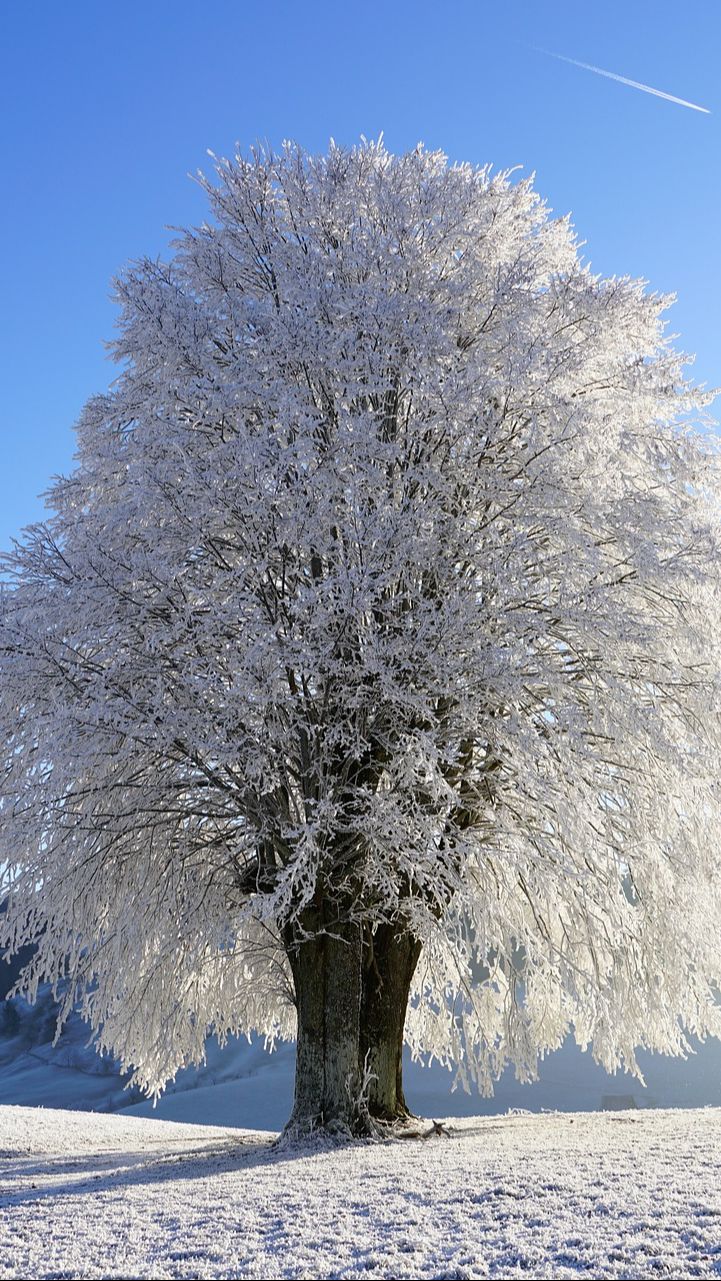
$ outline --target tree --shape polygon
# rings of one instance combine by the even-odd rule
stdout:
[[[140,261],[118,280],[120,375],[110,394],[92,399],[79,422],[77,470],[53,484],[48,522],[31,527],[9,557],[0,618],[1,838],[8,906],[0,927],[5,948],[36,945],[23,990],[62,980],[66,1010],[78,1002],[99,1038],[150,1092],[202,1053],[207,1032],[298,1036],[294,1126],[361,1131],[405,1115],[400,1047],[430,1052],[485,1090],[508,1062],[525,1078],[569,1030],[608,1067],[635,1067],[636,1046],[683,1053],[686,1033],[720,1034],[721,880],[719,874],[719,492],[716,456],[698,429],[708,398],[690,385],[662,326],[666,302],[630,279],[599,279],[582,263],[568,220],[552,220],[530,184],[418,149],[397,158],[366,142],[313,158],[296,146],[218,162],[215,186],[203,178],[214,221],[179,235],[171,262]]]

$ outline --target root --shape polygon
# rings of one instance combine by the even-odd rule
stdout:
[[[305,1117],[298,1119],[291,1118],[273,1144],[274,1150],[286,1150],[294,1148],[333,1148],[352,1143],[384,1140],[387,1136],[388,1126],[381,1122],[376,1122],[371,1116],[357,1117],[352,1120],[331,1119],[327,1120],[322,1116],[309,1118]]]
[[[400,1139],[417,1139],[426,1140],[432,1137],[451,1137],[451,1130],[438,1121],[432,1121],[430,1128],[423,1130],[419,1128],[406,1128],[398,1131],[395,1136]]]
[[[275,1151],[331,1149],[354,1143],[391,1142],[408,1139],[425,1141],[435,1137],[451,1138],[452,1130],[436,1120],[427,1127],[408,1124],[414,1119],[410,1115],[400,1116],[394,1119],[380,1119],[367,1115],[352,1122],[337,1120],[326,1121],[322,1116],[297,1119],[291,1118],[272,1146]]]

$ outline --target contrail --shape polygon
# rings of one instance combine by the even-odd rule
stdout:
[[[539,51],[557,59],[586,70],[677,104],[706,114],[711,114],[711,110],[660,90],[593,65],[547,50],[539,49]]]

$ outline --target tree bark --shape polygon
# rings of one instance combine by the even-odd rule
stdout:
[[[360,1029],[360,1067],[371,1074],[367,1098],[368,1109],[372,1117],[389,1123],[411,1116],[405,1099],[402,1080],[402,1056],[405,1020],[411,981],[420,955],[421,945],[408,933],[399,932],[390,924],[377,927],[364,957],[363,984]]]
[[[361,1081],[359,1066],[360,1011],[362,990],[361,971],[361,935],[359,926],[334,926],[311,937],[286,944],[294,980],[298,1023],[294,1107],[286,1131],[304,1134],[318,1129],[359,1134],[367,1129],[360,1101]]]
[[[285,938],[294,983],[298,1026],[294,1107],[285,1132],[293,1137],[321,1130],[357,1136],[372,1133],[377,1122],[391,1123],[411,1116],[403,1094],[402,1075],[403,1034],[410,984],[421,949],[415,938],[388,925],[379,926],[364,945],[361,927],[348,924],[322,927],[318,918],[308,916],[303,922],[304,935]]]

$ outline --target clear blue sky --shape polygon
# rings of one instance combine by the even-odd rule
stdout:
[[[220,0],[208,5],[182,0],[85,0],[6,2],[0,12],[0,161],[5,193],[2,203],[2,467],[0,471],[0,548],[43,511],[37,497],[54,473],[70,468],[74,445],[72,426],[84,401],[114,376],[102,343],[113,334],[114,310],[109,300],[110,279],[131,257],[164,252],[168,226],[197,222],[205,215],[201,194],[186,174],[209,165],[206,148],[225,154],[263,138],[274,144],[289,136],[311,149],[325,149],[330,135],[346,144],[383,131],[389,149],[403,150],[421,140],[455,158],[536,172],[538,188],[558,213],[570,211],[596,271],[644,276],[654,288],[679,294],[671,321],[685,348],[697,352],[696,377],[721,384],[720,162],[721,158],[721,4],[716,0],[608,0],[598,5],[569,0],[447,1]],[[536,46],[599,66],[710,108],[705,116],[548,57]]]

